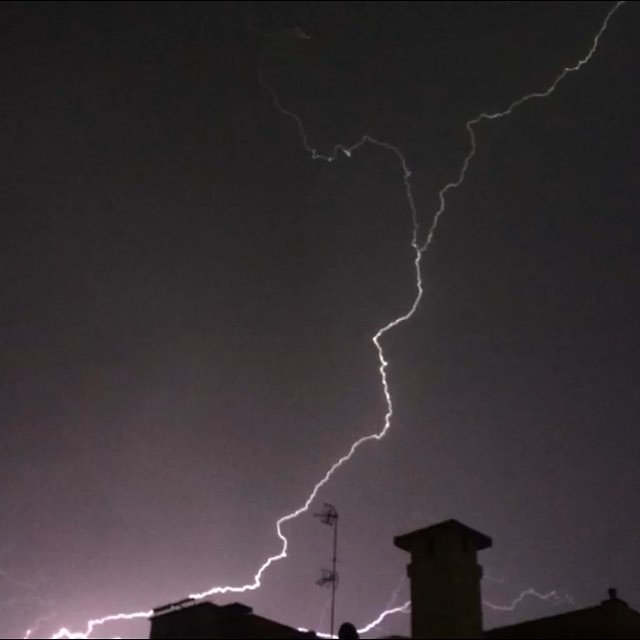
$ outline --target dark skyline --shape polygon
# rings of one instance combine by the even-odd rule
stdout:
[[[410,215],[397,157],[374,145],[329,164],[309,158],[293,121],[278,113],[258,79],[258,60],[284,106],[301,117],[311,145],[323,154],[368,134],[400,148],[410,167],[419,225],[429,228],[442,187],[456,177],[469,145],[464,123],[481,112],[498,112],[518,97],[547,87],[561,70],[584,57],[612,3],[313,3],[97,3],[4,3],[0,8],[2,250],[1,376],[3,524],[0,542],[0,637],[19,635],[39,616],[50,615],[41,630],[82,629],[88,618],[152,607],[216,585],[247,585],[264,559],[280,550],[273,523],[302,504],[315,484],[358,437],[381,430],[385,409],[371,335],[409,308],[415,295]],[[547,99],[530,102],[505,119],[477,125],[478,151],[460,188],[450,195],[434,241],[422,264],[425,295],[415,316],[383,338],[395,411],[393,427],[382,443],[366,444],[317,496],[337,505],[341,518],[337,619],[366,623],[384,609],[396,587],[403,602],[404,561],[388,544],[396,533],[457,516],[493,536],[496,547],[485,558],[485,599],[505,605],[526,588],[569,595],[578,605],[600,600],[612,584],[632,606],[640,606],[637,493],[639,457],[640,231],[636,166],[640,14],[632,2],[616,11],[593,59]],[[327,532],[309,514],[286,525],[291,557],[268,570],[260,590],[240,597],[263,615],[316,629],[328,595],[313,584],[331,548]],[[559,611],[565,605],[529,598],[514,613],[485,611],[488,626]],[[104,634],[146,637],[146,622],[105,626]],[[404,631],[408,622],[401,616],[384,624],[385,631]],[[285,37],[296,26],[310,38]]]

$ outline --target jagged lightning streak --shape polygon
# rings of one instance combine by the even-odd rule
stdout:
[[[407,601],[402,605],[385,610],[372,621],[358,630],[358,634],[362,635],[372,630],[381,624],[387,617],[400,613],[406,613],[410,612],[411,602]]]
[[[399,579],[397,586],[392,593],[386,605],[385,609],[392,608],[396,601],[401,590],[405,586],[406,578],[406,571],[403,571]]]
[[[483,604],[494,611],[509,612],[513,612],[525,599],[533,597],[543,601],[558,605],[566,604],[575,605],[573,598],[567,593],[553,590],[546,593],[542,593],[532,588],[528,588],[520,593],[511,603],[503,605],[495,604],[485,600],[484,599]]]
[[[526,599],[533,598],[556,605],[568,604],[575,605],[575,601],[568,593],[556,590],[551,591],[546,593],[542,593],[533,588],[529,588],[524,590],[515,598],[510,602],[506,604],[496,604],[483,599],[483,605],[492,610],[503,612],[513,612]],[[357,630],[360,635],[368,633],[380,625],[387,617],[401,613],[406,614],[410,613],[411,609],[411,602],[410,600],[401,605],[392,607],[387,604],[387,608],[372,621]],[[329,638],[338,637],[323,633],[317,633],[318,637]],[[485,576],[485,579],[503,583],[505,579],[498,579]],[[399,586],[394,593],[394,597],[398,594]],[[300,628],[299,631],[309,631],[305,628]]]
[[[387,617],[400,613],[409,613],[411,602],[407,602],[400,606],[388,609],[383,612],[371,622],[363,627],[357,630],[359,635],[362,635],[372,630],[381,624]],[[337,635],[333,635],[326,633],[316,632],[316,635],[321,638],[326,638],[330,639],[339,637]],[[311,630],[301,627],[297,631],[306,632]]]
[[[423,242],[419,240],[420,227],[410,179],[412,175],[405,158],[399,147],[366,134],[351,146],[336,144],[329,154],[322,154],[311,144],[303,122],[300,116],[283,106],[275,89],[265,80],[261,61],[258,68],[260,84],[270,96],[275,109],[296,124],[303,146],[313,159],[333,162],[342,153],[348,157],[365,145],[369,144],[380,147],[392,153],[401,165],[406,196],[413,228],[410,246],[414,253],[413,261],[416,280],[416,294],[408,310],[379,329],[372,338],[377,354],[382,389],[387,408],[381,429],[377,432],[361,437],[352,444],[347,453],[334,462],[321,480],[317,483],[301,506],[277,520],[275,524],[277,535],[281,542],[280,552],[267,558],[255,575],[251,582],[241,586],[215,586],[203,592],[190,594],[193,599],[201,599],[215,594],[238,593],[256,590],[261,586],[264,573],[273,564],[287,557],[288,540],[282,531],[282,526],[308,511],[319,492],[329,481],[338,469],[353,457],[356,451],[366,443],[381,440],[389,431],[393,414],[393,404],[387,377],[388,362],[385,357],[381,342],[386,333],[413,317],[424,294],[421,267],[422,258],[432,242],[441,217],[445,213],[447,194],[463,185],[469,166],[477,151],[475,127],[484,121],[492,121],[508,116],[519,106],[534,99],[549,97],[567,76],[578,71],[589,62],[597,50],[601,38],[614,14],[627,0],[619,0],[607,13],[586,55],[572,66],[564,67],[562,71],[546,89],[527,94],[514,101],[504,110],[492,113],[483,112],[464,123],[469,136],[469,150],[463,160],[456,178],[444,186],[438,193],[439,204]],[[89,637],[96,627],[109,622],[147,618],[152,615],[153,611],[138,611],[131,613],[120,613],[88,621],[85,632],[72,632],[66,628],[60,629],[52,638],[84,639]],[[381,613],[374,623],[364,628],[368,631],[381,622],[385,617],[404,609],[407,604]],[[308,35],[297,27],[286,32],[291,36],[300,39],[309,39]]]
[[[42,624],[51,618],[56,614],[52,612],[52,613],[38,617],[27,630],[23,636],[23,640],[28,640],[35,637],[34,635],[38,630]]]
[[[507,604],[502,605],[483,600],[483,605],[495,611],[508,612],[513,612],[526,598],[534,598],[557,605],[568,604],[574,605],[575,603],[569,594],[554,590],[547,593],[542,593],[532,588],[530,588],[521,592],[514,600]],[[407,601],[402,605],[387,609],[381,613],[378,617],[358,630],[358,634],[362,635],[371,631],[382,623],[387,617],[401,613],[409,613],[411,610],[411,601]],[[318,637],[327,638],[338,637],[328,634],[317,633]],[[303,632],[307,629],[301,629]]]

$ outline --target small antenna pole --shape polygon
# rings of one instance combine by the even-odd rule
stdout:
[[[331,570],[326,569],[322,569],[320,579],[315,583],[321,586],[325,586],[330,585],[332,590],[331,597],[331,611],[330,634],[332,638],[334,636],[335,616],[335,594],[339,579],[336,567],[337,561],[338,523],[338,513],[336,509],[332,504],[324,503],[322,512],[313,515],[320,519],[321,523],[333,527],[333,537],[332,566]]]

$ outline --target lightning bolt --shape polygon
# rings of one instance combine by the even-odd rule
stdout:
[[[567,604],[575,605],[575,603],[569,594],[554,590],[547,593],[542,593],[532,588],[523,591],[510,603],[503,605],[495,604],[484,600],[483,604],[487,607],[493,610],[503,612],[513,612],[525,599],[533,597],[543,601],[552,603],[556,605]],[[409,613],[411,609],[411,601],[407,601],[402,605],[384,610],[378,617],[358,630],[359,636],[371,631],[382,623],[387,617],[401,613]],[[324,638],[333,638],[338,637],[327,634],[317,633],[317,636]],[[307,629],[301,628],[300,631],[307,631]]]
[[[406,574],[407,573],[403,572],[398,582],[398,584],[391,595],[387,603],[386,608],[387,609],[391,608],[395,603],[402,588],[405,586]]]
[[[286,558],[289,542],[281,527],[307,512],[320,491],[340,468],[365,444],[383,439],[390,429],[394,409],[387,376],[388,362],[385,357],[381,341],[387,333],[413,317],[424,295],[421,267],[422,258],[433,241],[441,216],[445,213],[448,194],[463,184],[470,164],[477,151],[475,127],[485,121],[492,121],[507,117],[517,108],[526,102],[549,97],[566,77],[578,71],[591,60],[612,17],[627,0],[619,0],[607,13],[586,55],[573,65],[565,67],[547,88],[527,94],[515,100],[504,110],[492,113],[483,112],[466,122],[465,127],[469,136],[469,149],[462,162],[456,178],[445,185],[438,193],[439,204],[423,242],[419,242],[420,228],[411,182],[411,173],[404,155],[398,147],[368,134],[364,135],[352,145],[336,144],[329,154],[322,154],[311,144],[301,117],[283,105],[275,89],[264,78],[262,58],[258,67],[258,77],[260,85],[270,95],[273,107],[283,116],[293,121],[296,126],[303,146],[312,159],[332,163],[343,153],[348,159],[357,151],[367,145],[377,146],[390,152],[401,165],[406,197],[413,227],[410,246],[413,252],[413,263],[415,271],[415,296],[408,310],[395,318],[379,329],[372,338],[378,360],[381,385],[387,408],[380,430],[360,438],[354,442],[346,453],[330,466],[326,473],[313,488],[304,503],[294,510],[278,519],[275,524],[276,532],[281,544],[280,552],[267,558],[249,583],[241,586],[214,586],[204,591],[190,594],[190,598],[201,599],[217,594],[240,593],[257,590],[261,586],[263,575],[273,564]],[[95,628],[109,622],[149,618],[153,611],[139,611],[131,613],[119,613],[88,621],[85,632],[74,632],[62,627],[51,638],[85,639],[89,637]],[[385,611],[361,632],[365,632],[376,626],[387,616],[406,609],[407,604]],[[309,39],[308,35],[298,27],[285,32],[291,37],[302,40]]]
[[[42,624],[55,615],[55,613],[51,613],[38,617],[32,624],[32,626],[25,631],[23,638],[23,640],[28,640],[34,637],[33,634],[36,633]]]
[[[358,629],[358,634],[362,635],[372,630],[382,623],[388,616],[394,615],[400,613],[409,613],[411,606],[411,602],[407,600],[403,605],[387,609],[380,614],[372,621],[360,629]]]
[[[566,604],[575,605],[574,601],[570,595],[564,592],[553,590],[547,593],[542,593],[532,588],[528,588],[520,593],[511,603],[504,605],[500,605],[489,602],[485,600],[483,604],[494,611],[511,612],[515,610],[525,599],[533,597],[543,601],[552,603],[557,605]]]
[[[520,593],[516,598],[509,603],[502,605],[483,600],[483,605],[495,611],[504,612],[513,612],[525,600],[532,597],[556,605],[568,604],[575,605],[575,601],[568,593],[555,590],[546,593],[542,593],[533,588],[528,588]],[[399,606],[391,607],[389,606],[373,620],[358,630],[359,636],[371,631],[380,625],[387,617],[401,613],[409,613],[411,610],[411,602],[410,600]],[[502,584],[506,580],[483,576],[488,580],[498,582]],[[329,638],[337,637],[329,634],[317,633],[318,637]],[[391,602],[396,597],[402,585],[399,585],[392,597]],[[299,631],[309,631],[305,628],[300,628]]]
[[[380,614],[372,621],[363,627],[357,630],[359,635],[365,634],[377,627],[389,616],[401,613],[409,613],[412,602],[408,601],[403,604],[403,605],[387,609]],[[338,636],[325,633],[316,632],[316,635],[321,638],[337,638]],[[306,632],[311,630],[301,627],[297,631]]]
[[[324,621],[330,606],[331,602],[331,596],[329,596],[326,601],[325,604],[322,609],[319,621],[318,622],[316,628],[322,628],[324,625]]]
[[[0,601],[0,609],[6,609],[15,607],[21,605],[36,603],[43,608],[50,608],[54,606],[54,601],[50,599],[41,597],[36,593],[41,587],[41,585],[47,582],[46,578],[41,574],[37,575],[34,581],[29,581],[25,579],[17,578],[5,569],[0,568],[0,580],[1,580],[13,586],[30,592],[21,596],[15,596],[6,600]],[[52,618],[56,614],[52,612],[36,618],[24,634],[23,638],[31,638],[44,622]]]

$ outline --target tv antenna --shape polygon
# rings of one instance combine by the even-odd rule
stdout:
[[[323,510],[319,513],[314,514],[314,517],[319,518],[321,523],[333,527],[332,569],[321,569],[321,576],[315,583],[320,586],[331,586],[331,609],[330,636],[334,637],[335,609],[335,594],[339,579],[336,569],[337,557],[338,515],[336,508],[332,504],[324,503]]]

